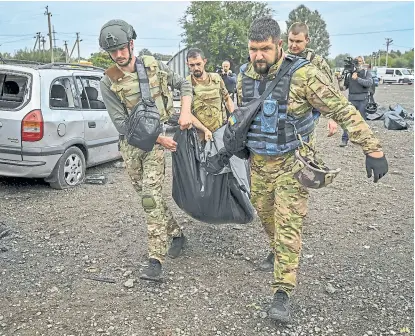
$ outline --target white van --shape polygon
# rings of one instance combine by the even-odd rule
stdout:
[[[410,85],[414,83],[414,77],[411,73],[409,69],[403,68],[387,68],[381,67],[383,68],[377,68],[377,75],[382,83],[406,83]]]

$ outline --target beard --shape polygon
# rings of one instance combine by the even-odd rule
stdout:
[[[198,78],[202,77],[203,72],[199,70],[196,70],[193,72],[193,76],[196,78]]]
[[[119,57],[115,59],[115,61],[119,66],[123,67],[127,66],[130,62],[131,61],[127,58],[121,57]]]
[[[269,70],[272,65],[273,64],[270,64],[264,60],[259,60],[261,61],[254,61],[253,65],[254,67],[255,72],[262,75],[267,74]]]

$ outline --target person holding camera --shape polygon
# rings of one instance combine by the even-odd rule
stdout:
[[[230,69],[230,62],[226,60],[222,62],[222,67],[218,72],[225,84],[225,86],[232,100],[234,101],[234,96],[236,88],[236,76]]]
[[[366,113],[365,109],[368,102],[369,91],[373,83],[371,72],[363,68],[364,60],[363,56],[357,56],[353,62],[354,68],[349,76],[350,76],[349,80],[345,81],[345,85],[343,86],[340,85],[341,90],[349,90],[348,100],[361,114],[364,120],[367,120]],[[347,146],[349,138],[348,132],[345,129],[342,136],[342,141],[339,147],[343,147]]]

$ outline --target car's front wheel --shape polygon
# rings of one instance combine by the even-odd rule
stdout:
[[[86,164],[85,156],[81,149],[74,146],[67,149],[59,160],[54,169],[50,177],[46,179],[46,183],[47,181],[53,189],[57,189],[61,190],[77,186],[83,182],[85,178]]]

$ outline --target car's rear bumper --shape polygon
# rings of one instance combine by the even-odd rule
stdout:
[[[32,161],[26,160],[16,160],[0,159],[0,176],[22,177],[35,178],[45,178],[49,176],[52,172],[57,162],[61,156],[61,154],[56,155],[39,156],[34,159],[37,159]]]

